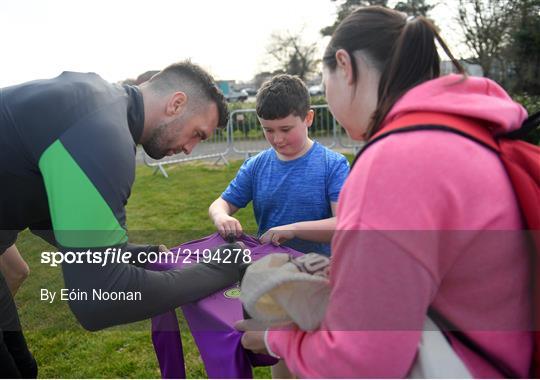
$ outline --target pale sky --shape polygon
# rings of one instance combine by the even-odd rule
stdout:
[[[0,0],[0,34],[1,38],[0,87],[35,79],[53,77],[65,70],[78,71],[93,71],[112,82],[135,77],[147,70],[159,70],[171,63],[187,58],[209,70],[216,79],[248,80],[265,67],[265,51],[273,32],[303,32],[304,42],[318,42],[321,53],[328,41],[319,34],[320,29],[333,23],[336,13],[336,3],[329,0]]]

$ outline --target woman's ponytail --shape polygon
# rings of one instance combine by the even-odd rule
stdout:
[[[343,20],[334,33],[323,58],[324,65],[331,70],[335,70],[337,64],[335,54],[337,50],[344,49],[352,56],[355,51],[359,51],[369,57],[381,74],[378,92],[377,106],[366,132],[366,137],[371,137],[380,129],[385,118],[399,98],[412,88],[426,81],[436,78],[440,75],[440,60],[435,39],[451,60],[459,73],[465,74],[465,70],[453,56],[433,25],[429,20],[422,16],[407,18],[403,13],[387,8],[376,6],[358,8]],[[358,69],[353,59],[353,79],[356,83],[358,76]]]
[[[435,40],[437,40],[445,52],[451,59],[459,73],[466,74],[460,63],[455,59],[431,22],[423,16],[405,19],[402,31],[382,72],[378,92],[378,103],[365,136],[370,137],[380,129],[385,118],[397,101],[410,89],[426,81],[439,77],[440,73],[440,60]]]

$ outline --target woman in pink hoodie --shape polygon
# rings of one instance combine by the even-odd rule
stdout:
[[[266,331],[264,342],[262,332],[249,331],[242,337],[245,348],[269,352],[283,359],[292,372],[301,377],[341,377],[398,378],[407,376],[415,360],[426,315],[434,310],[459,329],[477,348],[473,348],[451,332],[447,336],[454,351],[474,377],[498,378],[507,375],[528,377],[532,347],[529,256],[521,232],[523,222],[511,184],[499,158],[492,152],[473,141],[452,132],[437,130],[425,130],[406,133],[395,133],[370,146],[358,158],[340,195],[337,213],[337,229],[332,242],[331,296],[326,315],[319,330],[307,332],[296,328]],[[519,128],[526,116],[524,108],[513,102],[500,86],[488,79],[454,75],[439,77],[440,63],[434,40],[442,46],[459,70],[463,72],[430,22],[421,17],[407,19],[402,13],[379,7],[365,7],[355,11],[342,22],[333,35],[323,59],[326,95],[331,112],[354,140],[368,139],[390,122],[408,113],[422,111],[442,113],[476,120],[489,125],[495,135]]]

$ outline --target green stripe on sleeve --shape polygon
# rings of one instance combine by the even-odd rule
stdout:
[[[96,188],[63,145],[60,140],[56,140],[53,144],[48,147],[40,158],[39,165],[45,184],[51,217],[56,239],[63,247],[71,248],[80,247],[92,248],[118,245],[127,241],[126,231],[122,228],[109,206]]]

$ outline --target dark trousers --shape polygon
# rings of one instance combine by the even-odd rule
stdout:
[[[20,324],[16,307],[9,289],[1,273],[0,274],[0,378],[37,378],[37,363],[28,349]]]

